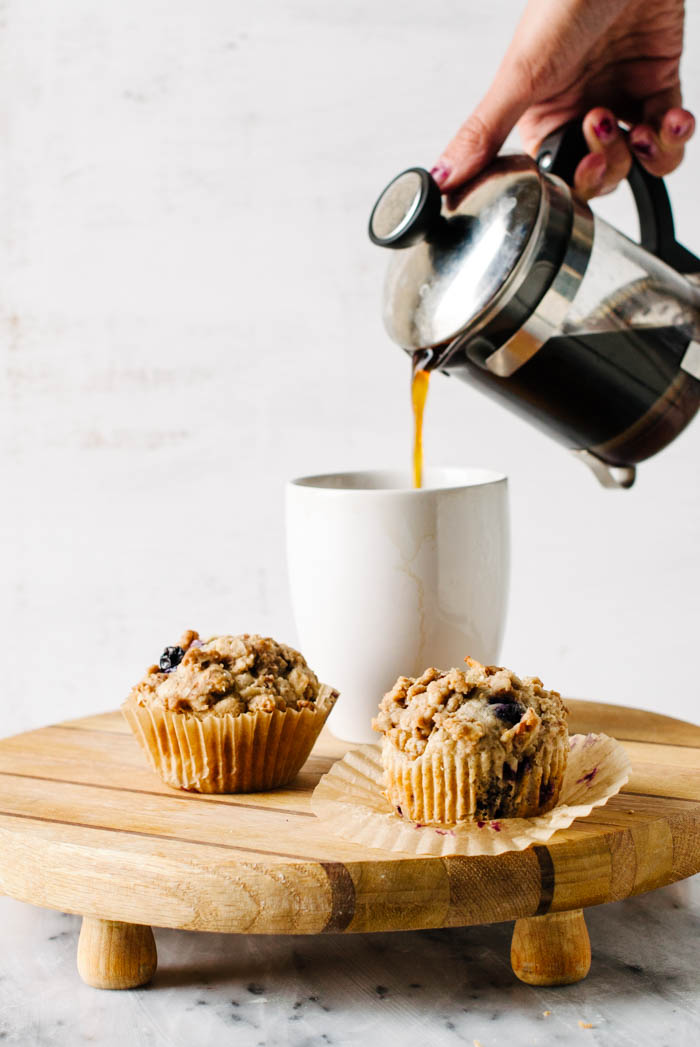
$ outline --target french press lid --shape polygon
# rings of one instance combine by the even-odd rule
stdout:
[[[369,225],[370,237],[375,244],[395,250],[388,270],[384,298],[384,322],[391,338],[408,350],[434,347],[452,342],[468,331],[471,336],[495,321],[501,328],[516,330],[531,313],[550,284],[564,254],[572,222],[572,205],[569,189],[560,179],[546,175],[531,158],[524,155],[499,156],[484,172],[468,184],[457,198],[443,199],[436,182],[426,170],[413,167],[394,178],[380,196],[372,212]]]

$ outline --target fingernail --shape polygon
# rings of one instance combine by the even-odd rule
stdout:
[[[647,139],[641,139],[637,140],[631,140],[630,144],[635,153],[645,158],[652,158],[655,154],[656,150],[653,142]]]
[[[442,186],[447,180],[452,169],[444,162],[441,159],[436,165],[431,168],[430,173],[439,186]]]
[[[671,125],[671,132],[674,136],[679,137],[687,135],[692,129],[694,125],[692,118],[680,118]]]
[[[601,142],[610,142],[616,137],[617,129],[616,124],[607,116],[602,118],[594,128],[594,133]]]

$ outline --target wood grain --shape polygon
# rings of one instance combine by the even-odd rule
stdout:
[[[528,984],[543,986],[572,984],[586,977],[590,968],[591,960],[590,942],[582,910],[577,910],[516,920],[511,945],[511,963],[513,971],[520,980]]]
[[[80,975],[85,983],[96,988],[121,990],[141,986],[150,981],[157,967],[157,956],[154,938],[150,927],[85,917],[82,924],[77,953],[77,964]]]
[[[0,890],[23,900],[104,921],[232,932],[279,933],[353,932],[463,925],[547,915],[623,898],[700,871],[700,729],[673,719],[639,711],[569,699],[572,731],[601,730],[622,739],[633,765],[628,789],[542,845],[525,851],[478,858],[425,858],[372,850],[332,837],[321,829],[310,809],[310,796],[320,777],[348,747],[325,732],[298,778],[286,788],[258,795],[203,796],[170,790],[151,771],[119,712],[65,722],[0,741]]]

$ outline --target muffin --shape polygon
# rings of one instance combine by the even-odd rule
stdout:
[[[247,634],[215,636],[203,643],[197,632],[188,629],[176,646],[166,647],[158,665],[151,666],[121,708],[155,771],[171,786],[205,793],[262,791],[291,782],[305,762],[339,693],[320,683],[299,652],[268,637]]]
[[[387,797],[401,815],[423,824],[453,824],[466,820],[488,821],[500,818],[537,816],[551,810],[558,801],[569,749],[565,707],[558,692],[545,690],[539,677],[520,678],[506,668],[483,665],[467,657],[467,669],[426,669],[419,678],[400,677],[381,702],[372,728],[383,734],[382,755]]]

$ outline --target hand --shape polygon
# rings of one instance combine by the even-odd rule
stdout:
[[[583,199],[611,191],[628,173],[632,154],[653,175],[665,175],[677,167],[696,125],[691,113],[682,108],[679,65],[683,41],[684,0],[530,0],[490,90],[456,134],[431,172],[443,191],[452,191],[483,169],[496,154],[516,122],[527,151],[534,155],[540,142],[555,129],[577,117],[583,117],[583,130],[590,152],[577,166],[573,186]],[[627,133],[620,127],[619,120],[629,127]]]

